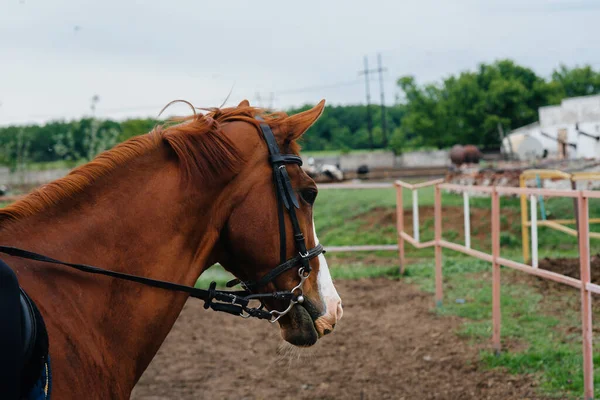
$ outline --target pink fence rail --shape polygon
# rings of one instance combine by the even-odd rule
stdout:
[[[441,305],[443,300],[442,248],[456,251],[492,263],[492,338],[493,348],[497,351],[501,350],[500,265],[526,273],[554,281],[579,289],[581,294],[581,310],[583,353],[584,387],[584,399],[594,399],[592,344],[592,310],[591,293],[600,294],[600,286],[590,282],[589,221],[588,198],[600,198],[600,192],[580,190],[556,190],[525,188],[503,187],[465,186],[429,181],[415,186],[401,181],[396,181],[397,199],[397,222],[399,255],[401,273],[405,267],[405,258],[404,245],[405,241],[419,248],[434,246],[435,252],[435,280],[436,286],[435,299],[437,305]],[[580,279],[574,278],[537,268],[501,257],[500,244],[500,194],[527,195],[538,195],[554,197],[566,197],[575,198],[577,202],[577,219],[580,265]],[[464,245],[442,239],[442,207],[441,190],[449,190],[461,192],[480,192],[489,193],[491,198],[491,229],[492,249],[491,254],[472,249]],[[403,205],[403,190],[412,190],[434,186],[435,193],[434,208],[434,240],[422,243],[404,230]]]

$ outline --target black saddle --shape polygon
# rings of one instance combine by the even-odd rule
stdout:
[[[31,360],[34,348],[37,341],[37,336],[38,324],[36,316],[36,312],[39,313],[33,302],[22,288],[20,288],[21,328],[22,350],[21,355],[22,353],[23,366],[27,366]]]
[[[19,286],[15,273],[0,259],[0,299],[3,303],[0,307],[0,342],[1,346],[0,351],[5,356],[0,361],[0,393],[11,393],[2,399],[23,398],[40,398],[31,396],[33,389],[40,385],[43,376],[48,374],[47,366],[48,360],[48,336],[43,319],[35,304],[23,289]]]

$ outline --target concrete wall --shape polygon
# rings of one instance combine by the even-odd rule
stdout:
[[[17,173],[11,173],[8,167],[0,167],[0,184],[9,185],[7,186],[24,184],[33,185],[39,185],[47,183],[60,178],[68,174],[70,170],[68,169],[59,169],[43,171],[28,171]]]
[[[449,166],[451,163],[448,150],[436,150],[434,151],[418,151],[405,153],[396,157],[395,158],[395,167],[401,167],[411,168],[418,167],[436,167]]]
[[[355,171],[362,165],[368,165],[370,169],[379,168],[394,168],[395,164],[395,154],[391,151],[384,152],[363,153],[355,154],[340,155],[340,168],[344,171]]]
[[[367,165],[370,169],[383,168],[391,169],[396,168],[440,167],[450,165],[449,150],[436,150],[434,151],[418,151],[405,153],[397,156],[391,151],[379,151],[371,153],[348,154],[336,156],[314,157],[316,164],[326,164],[339,165],[342,171],[356,171],[360,165]],[[303,156],[303,162],[308,166],[308,157]]]
[[[315,159],[315,164],[321,165],[322,164],[339,165],[340,161],[340,156],[324,156],[322,157],[311,157]],[[305,166],[309,165],[308,161],[310,157],[302,155],[302,159]]]
[[[572,124],[586,122],[600,121],[600,95],[586,96],[570,98],[563,100],[560,105],[541,107],[539,109],[539,118],[542,128],[563,124]]]
[[[540,124],[542,128],[562,123],[571,124],[575,124],[577,121],[577,115],[572,109],[566,110],[560,105],[556,106],[552,106],[540,107],[538,111]]]
[[[600,121],[600,96],[584,96],[582,97],[578,97],[566,99],[562,101],[561,105],[566,112],[575,114],[576,122],[581,122]]]

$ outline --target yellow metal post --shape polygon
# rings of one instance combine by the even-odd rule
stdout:
[[[522,250],[524,263],[527,264],[530,262],[529,243],[528,218],[527,196],[524,193],[521,197],[521,219],[522,241]],[[526,178],[523,173],[520,177],[520,188],[526,188]]]

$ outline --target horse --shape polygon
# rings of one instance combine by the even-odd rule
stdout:
[[[210,109],[160,125],[148,133],[130,139],[101,154],[92,161],[71,171],[68,176],[43,186],[0,211],[0,245],[16,247],[68,263],[82,263],[108,269],[121,276],[134,276],[190,287],[204,271],[217,262],[252,289],[254,297],[264,296],[264,308],[252,309],[254,314],[274,316],[284,340],[298,347],[311,346],[333,330],[344,312],[314,227],[313,205],[317,195],[316,183],[299,167],[299,140],[323,112],[324,100],[308,111],[289,116],[282,112],[269,112],[251,106],[245,99],[236,107]],[[52,361],[52,397],[59,399],[126,399],[164,341],[190,294],[82,271],[42,261],[0,253],[0,259],[12,268],[21,286],[37,306],[45,322],[49,340],[49,357]],[[287,198],[281,198],[277,184],[289,189]],[[301,241],[311,250],[297,256]],[[218,292],[211,284],[209,297]],[[272,141],[267,138],[266,130],[271,131]],[[235,306],[224,304],[225,311]]]

